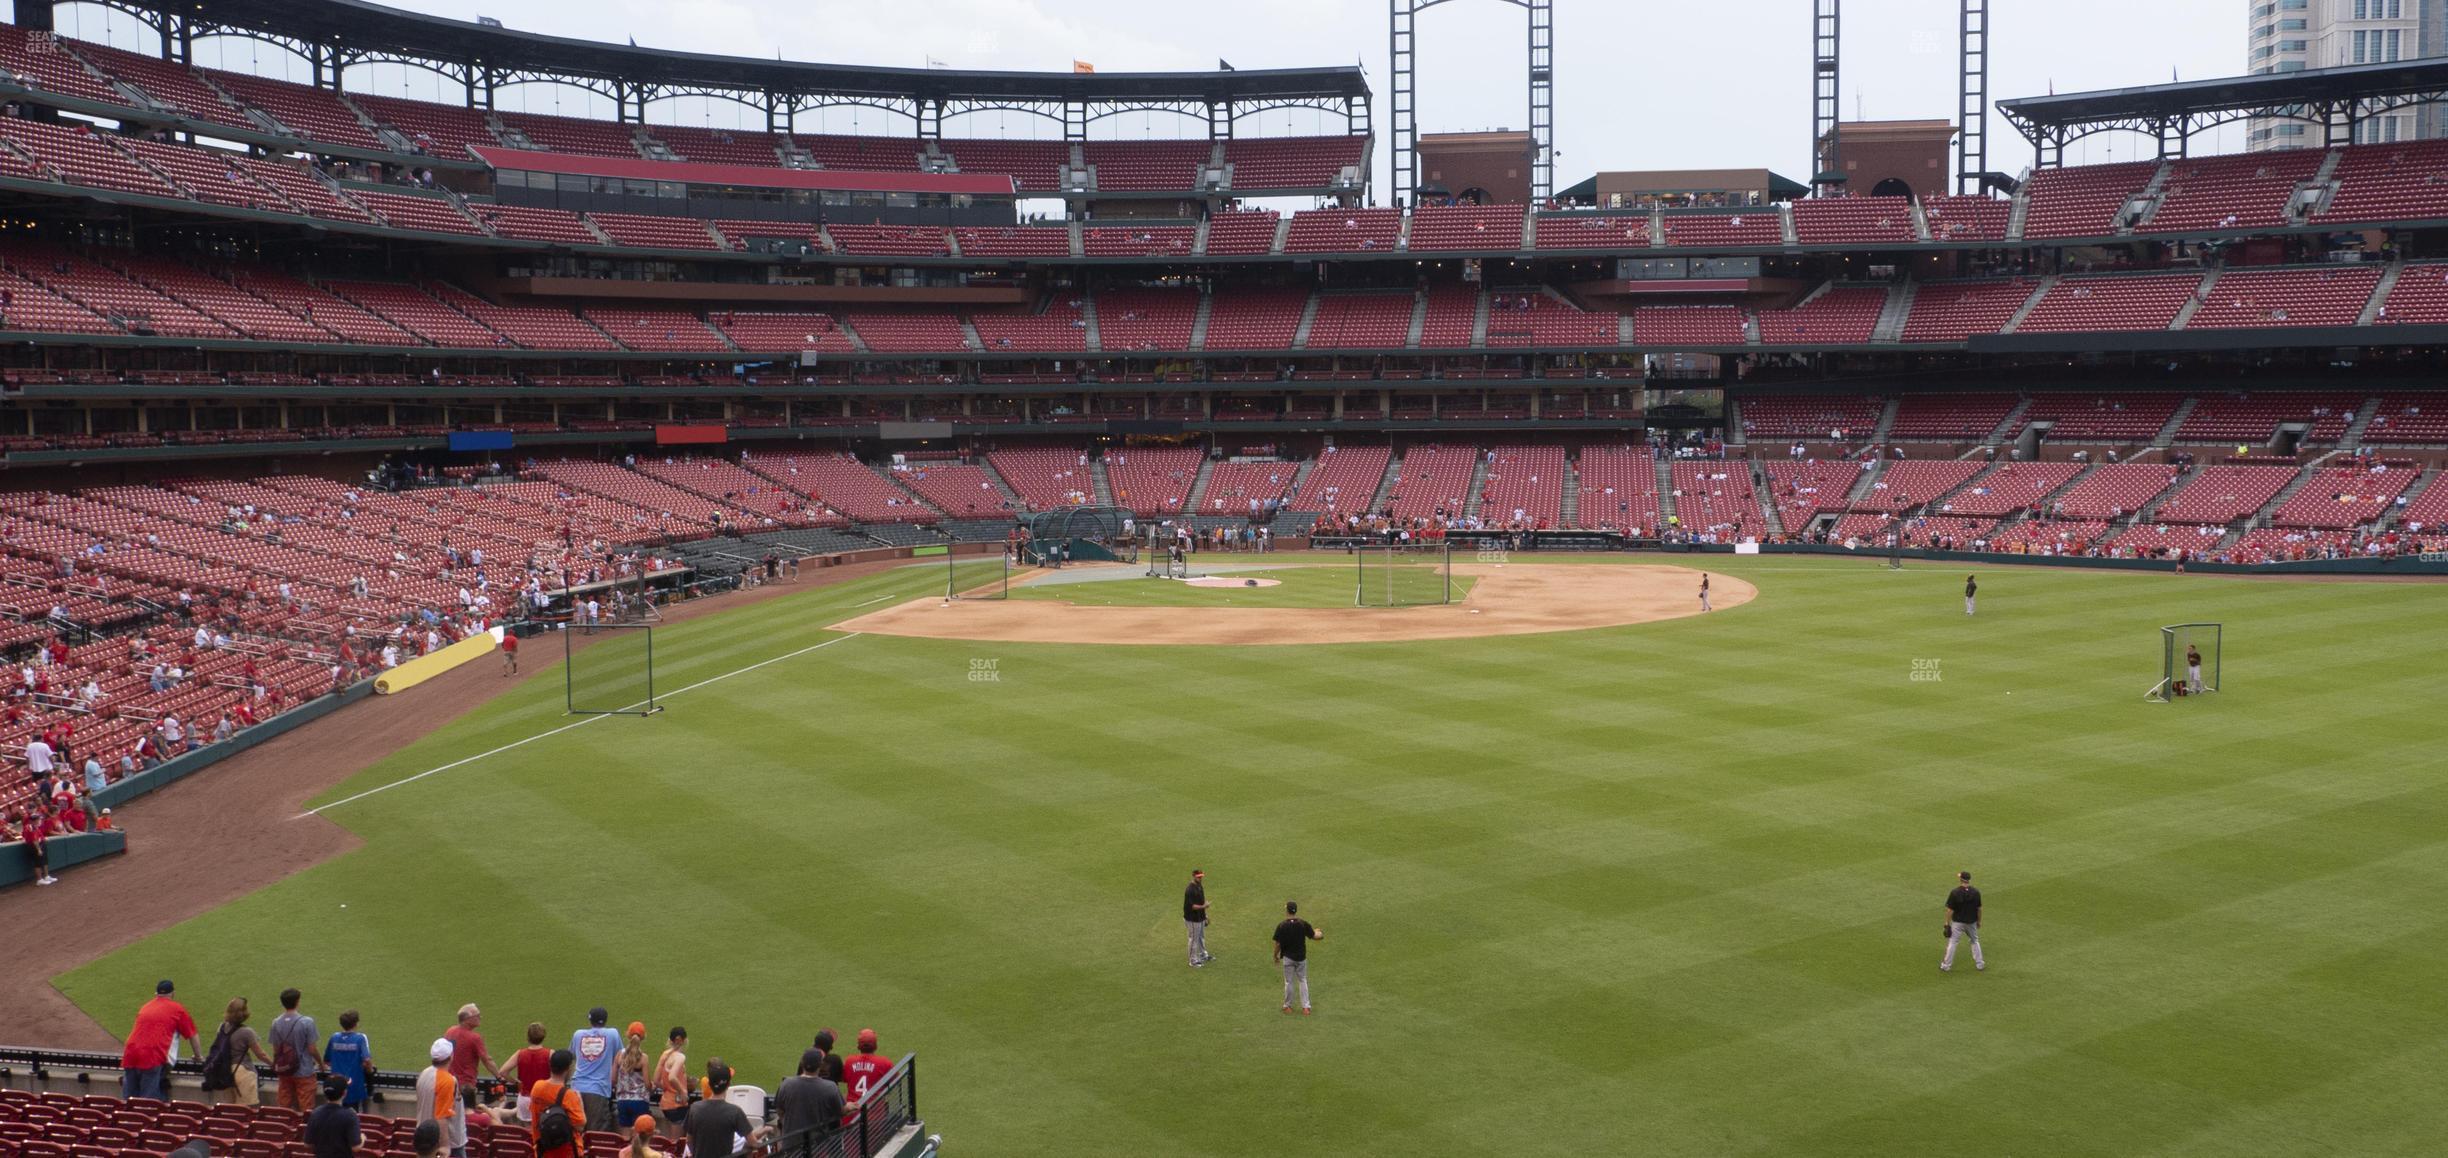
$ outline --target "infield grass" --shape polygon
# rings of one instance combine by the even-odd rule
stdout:
[[[410,1067],[462,1001],[482,1001],[498,1056],[537,1018],[563,1041],[587,1006],[693,1032],[695,1059],[721,1054],[770,1089],[817,1026],[879,1028],[886,1052],[922,1055],[921,1109],[957,1155],[1833,1154],[2135,1155],[2430,1154],[2448,1128],[2442,959],[2448,959],[2448,788],[2438,753],[2448,587],[1986,568],[1977,619],[1962,614],[1960,571],[1774,557],[1704,561],[1760,588],[1746,607],[1645,626],[1551,635],[1325,647],[1093,647],[854,637],[694,691],[673,690],[817,643],[861,605],[941,591],[940,568],[916,568],[657,630],[661,716],[602,720],[333,810],[366,846],[66,976],[61,987],[114,1028],[168,975],[198,1011],[298,984],[323,1022],[355,1006],[386,1067]],[[563,725],[561,680],[550,672],[350,781],[330,801]],[[2225,622],[2225,693],[2151,706],[2161,623]],[[1312,962],[1318,1017],[1282,1017],[1264,938],[1288,897],[1330,934]],[[1987,891],[1989,972],[1938,973],[1940,900],[1960,867]],[[1209,872],[1215,965],[1186,968],[1177,896],[1191,866]]]

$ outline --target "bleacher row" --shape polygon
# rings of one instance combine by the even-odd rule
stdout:
[[[2129,445],[2159,441],[2217,448],[2266,446],[2276,438],[2282,425],[2303,426],[2300,447],[2317,449],[2339,446],[2361,414],[2371,414],[2358,441],[2368,445],[2448,445],[2448,395],[2338,391],[2266,391],[2220,395],[2159,391],[2006,393],[1925,393],[1900,396],[1884,439],[1888,443],[2008,443],[2036,424],[2047,424],[2049,441],[2064,444]],[[1871,442],[1886,401],[1859,395],[1763,395],[1740,401],[1740,427],[1751,442]],[[2193,405],[2176,421],[2188,398]]]
[[[1056,297],[1035,308],[950,312],[694,310],[665,307],[515,305],[492,302],[442,281],[310,280],[271,266],[227,265],[206,269],[163,256],[18,242],[0,246],[0,330],[19,333],[128,334],[223,340],[496,350],[871,354],[1171,352],[1202,350],[1472,349],[1850,345],[1869,342],[1891,297],[1888,287],[1827,285],[1788,309],[1753,309],[1732,305],[1639,305],[1627,315],[1585,310],[1550,290],[1439,286],[1423,291],[1320,291],[1305,340],[1298,335],[1313,294],[1295,288],[1125,289]],[[2105,275],[2032,281],[1942,282],[1917,286],[1900,335],[1905,343],[1950,342],[2001,330],[2021,311],[2018,333],[2168,330],[2189,304],[2194,311],[2183,328],[2351,326],[2368,310],[2374,325],[2448,324],[2448,263],[2411,263],[2376,303],[2377,267],[2297,267],[2204,274]],[[1202,309],[1209,317],[1203,343],[1192,341]]]
[[[158,1158],[198,1138],[207,1140],[212,1154],[229,1158],[310,1158],[316,1152],[301,1140],[306,1115],[283,1107],[137,1099],[0,1089],[0,1152],[15,1158]],[[360,1141],[354,1153],[370,1158],[412,1158],[416,1120],[412,1115],[386,1116],[369,1112],[358,1118]],[[532,1158],[537,1152],[526,1125],[496,1121],[469,1129],[467,1158]],[[596,1132],[580,1136],[578,1151],[588,1158],[608,1158],[623,1151],[629,1139],[623,1134]],[[675,1139],[651,1139],[656,1154],[677,1154],[682,1147]]]
[[[485,110],[355,92],[344,93],[246,73],[188,66],[70,37],[31,33],[13,24],[0,24],[0,67],[8,80],[28,88],[144,114],[154,112],[301,142],[354,149],[469,160],[471,145],[613,158],[896,172],[1010,173],[1024,192],[1055,192],[1075,160],[1073,144],[1063,140],[925,139],[620,123],[588,118]],[[1286,136],[1204,140],[1106,140],[1083,143],[1078,159],[1100,192],[1186,192],[1203,188],[1205,171],[1219,162],[1233,191],[1329,189],[1361,162],[1366,138],[1353,136]]]

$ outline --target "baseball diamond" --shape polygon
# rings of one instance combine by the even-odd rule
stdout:
[[[0,1158],[1414,1158],[1423,1154],[1777,1158],[2429,1155],[2441,1149],[2448,782],[2438,774],[2448,662],[2448,14],[2440,3],[2193,0],[1879,4],[1799,3],[725,3],[675,6],[445,0],[14,0],[0,32],[0,978]]]

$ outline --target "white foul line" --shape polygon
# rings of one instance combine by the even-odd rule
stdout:
[[[491,750],[445,764],[306,811],[298,817],[311,816],[408,784],[544,739],[599,721],[607,716],[595,715],[506,744]],[[662,698],[667,698],[705,687],[723,680],[856,638],[863,633],[850,633],[718,675],[667,693]]]

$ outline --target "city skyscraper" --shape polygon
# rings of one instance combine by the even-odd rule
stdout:
[[[2384,63],[2448,54],[2448,31],[2443,30],[2443,10],[2448,0],[2247,0],[2250,27],[2247,71],[2260,75],[2364,64]],[[2353,138],[2360,144],[2448,136],[2448,119],[2439,108],[2425,106],[2376,114],[2359,120]],[[2261,118],[2249,123],[2248,147],[2254,150],[2319,146],[2325,142],[2323,127],[2314,123]]]

